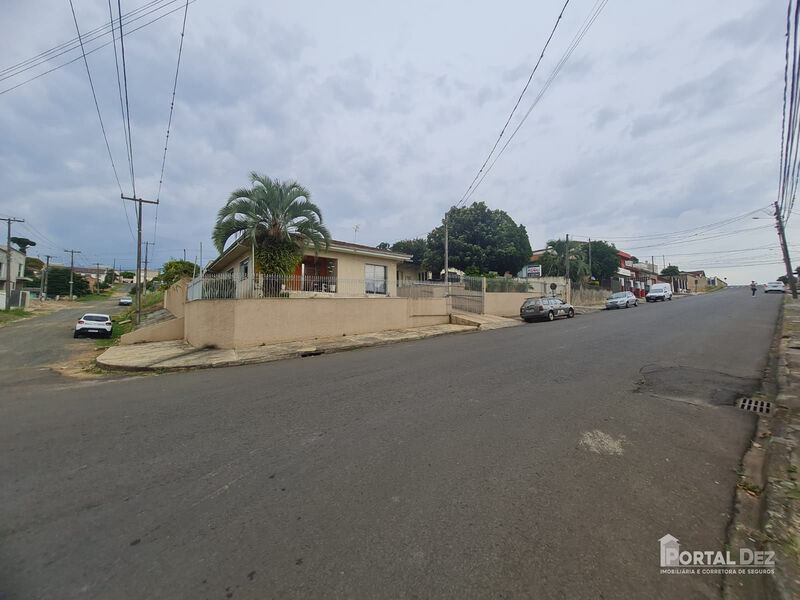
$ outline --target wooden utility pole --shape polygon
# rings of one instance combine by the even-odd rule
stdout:
[[[138,204],[137,217],[137,260],[136,283],[136,314],[135,323],[139,325],[141,317],[141,285],[142,281],[141,276],[141,257],[142,235],[142,207],[143,203],[152,204],[159,204],[159,200],[153,201],[149,201],[134,197],[127,197],[121,194],[121,199],[131,201]]]
[[[24,222],[24,219],[20,219],[9,217],[1,220],[6,220],[8,225],[7,234],[6,261],[5,294],[5,305],[4,309],[7,311],[10,310],[11,304],[11,254],[12,250],[10,245],[11,231],[11,224],[14,222]]]
[[[565,233],[565,301],[569,303],[571,294],[570,291],[569,262],[569,235]]]
[[[589,275],[590,281],[593,279],[592,274],[592,253],[591,240],[589,237],[588,248],[588,257]]]
[[[76,253],[80,255],[81,251],[75,250],[67,250],[63,250],[71,254],[70,278],[69,285],[69,298],[71,302],[73,298],[73,286],[74,264],[74,256]]]
[[[144,242],[145,246],[145,253],[144,284],[144,293],[146,294],[147,275],[148,265],[148,255],[149,245],[155,245],[155,242]]]
[[[43,299],[46,299],[47,295],[47,282],[49,271],[49,265],[50,259],[55,257],[52,255],[46,255],[46,264],[44,272],[42,275],[41,280],[40,288],[41,292],[40,294]]]
[[[776,225],[778,232],[788,280],[793,299],[797,299],[798,296],[796,280],[793,273],[789,254],[785,236],[785,232],[783,220],[781,217],[777,200],[774,204],[775,211]]]

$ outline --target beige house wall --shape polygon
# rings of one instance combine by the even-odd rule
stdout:
[[[157,342],[183,339],[185,327],[184,318],[180,317],[159,323],[130,332],[125,334],[120,337],[120,344],[127,345],[146,342]]]
[[[366,333],[436,324],[449,323],[446,299],[366,298],[297,298],[289,299],[204,300],[187,303],[185,307],[185,339],[195,347],[214,345],[221,348],[241,348],[281,342]]]
[[[519,311],[521,306],[527,298],[537,297],[530,293],[519,293],[515,292],[503,293],[498,292],[494,293],[487,292],[484,297],[484,314],[506,317],[519,316]]]
[[[170,286],[164,293],[164,308],[177,317],[184,317],[184,307],[187,301],[187,294],[189,279],[184,278]]]

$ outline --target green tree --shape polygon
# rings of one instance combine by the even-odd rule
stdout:
[[[51,267],[48,272],[48,296],[55,295],[69,295],[70,269],[65,267]],[[88,294],[90,290],[89,283],[81,274],[73,273],[73,294],[77,296],[82,296]]]
[[[614,245],[603,241],[596,240],[590,242],[591,246],[591,276],[598,281],[602,281],[610,278],[616,275],[620,266],[620,258],[617,253],[618,251]],[[584,251],[585,259],[588,263],[588,244]]]
[[[160,278],[164,287],[168,287],[183,277],[192,277],[200,272],[200,267],[194,262],[183,260],[173,258],[163,264]]]
[[[523,225],[517,225],[509,215],[501,210],[490,210],[483,201],[467,207],[452,207],[449,212],[449,265],[460,270],[484,273],[492,271],[502,274],[506,272],[517,273],[530,258],[532,251],[526,229]],[[423,266],[428,270],[438,273],[444,268],[444,224],[429,232],[427,239],[427,248],[424,255]]]
[[[112,285],[115,281],[117,277],[117,273],[112,270],[108,270],[105,276],[103,281],[103,285],[108,286]]]
[[[567,247],[565,240],[549,240],[547,246],[547,250],[536,262],[542,266],[542,275],[547,276],[558,276],[563,277],[565,273],[565,254]],[[570,241],[568,246],[569,254],[569,266],[570,272],[569,276],[572,281],[581,280],[589,274],[588,259],[588,248],[584,248],[585,244],[575,241]]]
[[[222,253],[227,242],[233,235],[240,235],[254,246],[255,262],[263,274],[291,274],[301,260],[305,250],[313,246],[315,257],[321,249],[329,247],[330,237],[328,229],[323,225],[321,211],[310,199],[310,191],[293,180],[281,182],[253,172],[250,176],[251,187],[235,190],[219,212],[212,236],[217,250]]]
[[[24,254],[26,253],[28,247],[36,246],[36,242],[24,237],[10,237],[10,241],[18,246],[19,250]]]
[[[134,278],[135,278],[135,272],[129,271],[123,271],[120,273],[120,277],[127,279]]]
[[[423,238],[417,238],[415,239],[398,241],[391,246],[391,251],[401,253],[413,255],[412,256],[411,262],[418,265],[422,264],[427,248],[427,241]]]
[[[670,265],[661,270],[661,276],[675,277],[680,275],[680,270],[676,265]]]
[[[385,250],[390,250],[391,247],[389,243],[387,242],[380,242],[377,246],[378,249]]]
[[[34,257],[26,257],[25,262],[25,275],[28,277],[33,277],[42,271],[45,265],[45,263],[39,259]]]

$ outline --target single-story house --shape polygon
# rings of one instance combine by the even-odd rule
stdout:
[[[327,250],[322,250],[315,256],[312,248],[307,250],[291,277],[280,277],[282,289],[289,293],[295,292],[297,296],[309,292],[344,296],[396,296],[399,266],[411,259],[410,255],[353,243],[332,240]],[[256,279],[261,275],[257,268],[253,269],[254,253],[250,242],[240,237],[217,258],[208,263],[204,275],[226,275],[236,283],[236,290],[233,297],[249,297],[247,281],[251,283],[249,287],[252,291],[260,286]]]

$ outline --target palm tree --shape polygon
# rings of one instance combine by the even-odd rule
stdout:
[[[330,241],[330,233],[322,223],[321,211],[310,199],[310,192],[295,181],[280,181],[252,172],[250,176],[251,187],[234,190],[224,206],[219,210],[212,237],[217,250],[222,253],[226,243],[232,236],[239,235],[244,240],[249,240],[253,250],[255,261],[262,273],[289,275],[301,260],[304,252],[312,246],[316,257],[323,247],[328,249]]]

